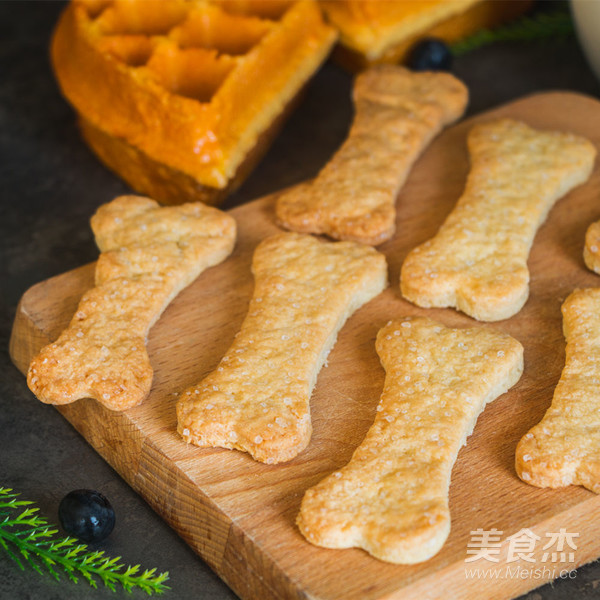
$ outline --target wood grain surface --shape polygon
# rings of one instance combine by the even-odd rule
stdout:
[[[311,403],[314,432],[310,446],[291,462],[279,465],[260,464],[238,451],[188,447],[176,433],[175,405],[177,393],[200,380],[215,367],[241,325],[254,286],[249,266],[254,248],[264,237],[278,231],[273,216],[274,195],[231,210],[240,227],[236,250],[226,262],[205,272],[173,301],[150,333],[148,348],[155,375],[151,396],[140,406],[122,413],[112,413],[90,399],[59,408],[60,412],[234,590],[244,600],[284,599],[361,600],[448,598],[512,598],[543,583],[564,568],[570,569],[600,556],[600,497],[576,486],[560,490],[537,489],[520,482],[514,471],[514,451],[519,438],[540,419],[548,406],[565,360],[560,305],[573,288],[600,286],[600,278],[585,268],[582,256],[585,229],[600,216],[600,169],[596,168],[590,181],[558,202],[537,235],[530,257],[531,295],[523,310],[511,319],[486,326],[509,333],[525,346],[525,372],[517,386],[486,408],[454,467],[450,493],[452,531],[442,551],[428,562],[413,566],[397,566],[380,562],[360,550],[326,550],[309,545],[297,530],[295,520],[304,490],[347,462],[372,422],[385,376],[374,349],[375,334],[388,320],[406,315],[427,315],[449,326],[472,326],[475,321],[450,309],[420,309],[401,299],[398,283],[400,267],[409,250],[433,236],[461,193],[469,166],[464,137],[473,123],[500,117],[513,117],[539,128],[562,130],[584,135],[600,146],[600,103],[584,96],[558,92],[532,96],[470,119],[444,132],[417,163],[398,199],[397,235],[381,247],[388,260],[391,287],[349,319],[319,377]],[[93,284],[93,265],[88,265],[33,286],[23,297],[17,311],[10,348],[13,361],[24,373],[33,354],[67,325],[83,292]],[[534,551],[535,564],[520,559],[507,564],[508,537],[525,527],[543,537],[562,528],[579,534],[573,563],[542,562],[542,543]],[[472,529],[502,530],[501,563],[465,562]],[[498,579],[467,576],[466,567],[502,567]],[[541,575],[513,576],[515,568],[545,567]]]

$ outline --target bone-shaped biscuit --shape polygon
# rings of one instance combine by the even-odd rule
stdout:
[[[535,234],[555,202],[574,187],[586,181],[592,171],[596,150],[588,140],[566,133],[537,131],[520,122],[504,119],[475,126],[467,136],[472,165],[463,194],[435,237],[414,249],[406,258],[401,271],[401,290],[404,297],[422,307],[454,307],[479,320],[494,321],[508,318],[520,310],[528,298],[529,286],[528,256]]]
[[[387,268],[385,257],[370,247],[350,242],[326,243],[309,236],[293,233],[284,233],[267,238],[256,248],[252,268],[255,278],[255,289],[241,330],[217,368],[202,381],[182,394],[177,407],[178,431],[186,441],[203,447],[214,446],[247,451],[256,460],[272,464],[292,459],[308,444],[312,430],[310,418],[309,399],[319,371],[336,339],[337,333],[351,314],[382,291],[387,286]]]
[[[556,488],[571,485],[582,485],[596,493],[600,493],[600,287],[573,291],[562,305],[564,335],[566,339],[566,361],[558,384],[555,389],[551,405],[540,422],[531,429],[519,442],[516,452],[516,472],[523,481],[535,486]]]
[[[588,268],[596,273],[600,274],[600,220],[591,224],[588,228],[586,232],[583,254],[585,264]]]
[[[95,270],[95,287],[84,294],[70,323],[56,341],[44,347],[31,363],[27,378],[29,388],[43,403],[66,404],[82,398],[94,398],[111,410],[122,410],[140,404],[150,391],[153,373],[146,350],[146,338],[148,331],[172,299],[204,270],[224,260],[232,252],[236,234],[235,221],[229,215],[200,203],[161,208],[152,199],[136,196],[122,196],[100,207],[90,221],[101,252]]]
[[[277,220],[283,227],[300,232],[325,234],[336,239],[351,240],[376,245],[392,237],[395,231],[395,203],[397,194],[406,179],[413,164],[425,148],[444,126],[456,120],[463,114],[467,101],[467,90],[459,80],[446,73],[414,73],[402,67],[383,65],[368,70],[357,77],[354,89],[355,117],[346,140],[314,180],[279,196],[276,207]]]
[[[307,540],[317,545],[330,548],[360,547],[381,560],[401,564],[412,564],[427,560],[439,551],[451,530],[448,497],[451,472],[460,448],[464,445],[485,405],[506,391],[519,380],[523,367],[523,349],[520,343],[507,335],[484,328],[449,329],[430,319],[408,317],[387,324],[377,335],[376,348],[386,372],[384,388],[373,425],[347,465],[328,476],[305,493],[297,521],[300,530]]]

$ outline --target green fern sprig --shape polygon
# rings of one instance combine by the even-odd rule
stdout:
[[[524,16],[509,24],[491,30],[483,29],[469,36],[450,45],[450,49],[456,57],[491,43],[502,41],[528,41],[548,39],[554,39],[558,37],[565,37],[574,34],[574,27],[571,15],[568,8],[545,12],[538,12],[530,16]]]
[[[121,557],[110,558],[102,551],[92,551],[72,537],[55,537],[59,529],[52,528],[46,520],[37,515],[39,509],[31,506],[32,502],[18,499],[19,495],[9,488],[0,487],[0,545],[23,571],[27,563],[40,574],[48,573],[58,580],[60,580],[59,567],[65,572],[68,578],[76,584],[81,576],[92,587],[97,588],[97,579],[101,580],[109,589],[116,592],[116,584],[120,584],[129,593],[136,587],[151,595],[155,593],[159,594],[170,588],[164,584],[168,579],[168,572],[156,574],[156,568],[140,572],[140,565],[129,566],[119,563]],[[22,512],[15,514],[21,507],[27,507]]]

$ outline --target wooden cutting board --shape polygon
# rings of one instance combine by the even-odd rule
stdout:
[[[400,265],[410,249],[434,235],[460,195],[469,169],[464,137],[473,123],[499,117],[519,118],[535,127],[570,131],[587,137],[600,147],[600,102],[571,93],[547,93],[526,98],[469,120],[444,132],[416,165],[398,199],[397,236],[379,248],[388,258],[391,287],[348,320],[320,376],[311,402],[314,433],[309,447],[290,463],[271,466],[254,462],[248,455],[233,450],[189,448],[176,433],[175,405],[177,392],[199,381],[217,365],[243,320],[253,288],[250,265],[254,248],[263,238],[278,231],[273,218],[274,195],[231,210],[239,225],[239,239],[233,255],[224,263],[204,273],[170,305],[149,335],[149,354],[156,373],[151,395],[140,407],[114,414],[88,399],[58,409],[97,450],[243,599],[367,600],[445,598],[511,598],[557,576],[561,568],[571,569],[600,556],[600,497],[578,487],[550,491],[529,486],[518,480],[513,467],[515,446],[522,435],[541,418],[549,404],[564,362],[560,304],[575,287],[600,286],[600,278],[586,269],[582,259],[583,236],[589,223],[600,218],[600,169],[596,169],[590,181],[558,202],[537,236],[530,258],[531,296],[523,310],[511,319],[488,326],[510,333],[525,346],[525,372],[518,385],[487,407],[455,466],[450,491],[452,531],[442,551],[428,562],[413,566],[397,566],[380,562],[358,549],[326,551],[304,541],[294,524],[304,490],[346,463],[370,426],[385,377],[374,348],[375,333],[390,319],[406,315],[427,315],[449,326],[473,326],[475,321],[450,309],[423,310],[401,299],[398,285]],[[88,265],[33,286],[20,300],[9,350],[16,365],[25,373],[31,357],[67,325],[83,292],[92,286],[94,265]],[[483,560],[465,563],[473,529],[503,531],[499,564]],[[542,543],[561,528],[578,535],[573,562],[543,560]],[[508,537],[526,527],[542,538],[531,557],[537,562],[510,559]],[[497,568],[500,574],[469,574],[466,569]],[[522,571],[537,568],[539,573]]]

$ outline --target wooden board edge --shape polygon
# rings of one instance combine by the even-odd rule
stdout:
[[[93,276],[94,263],[89,263],[39,282],[27,289],[22,295],[17,306],[9,340],[9,355],[13,363],[22,373],[26,375],[31,360],[40,349],[51,341],[51,332],[45,331],[43,327],[39,322],[34,311],[30,305],[30,298],[35,297],[47,287],[53,287],[56,281],[75,279],[89,281]]]
[[[229,523],[225,544],[220,562],[210,549],[201,548],[179,529],[175,517],[161,510],[161,494],[172,493],[172,487],[159,481],[156,497],[150,498],[144,492],[143,497],[209,565],[235,592],[248,599],[277,598],[315,598],[290,582],[278,567],[272,557],[264,556],[243,531],[233,523]],[[49,334],[36,325],[36,317],[28,308],[29,295],[36,292],[38,287],[64,277],[70,277],[74,272],[91,267],[87,265],[51,278],[28,289],[21,298],[15,316],[9,344],[9,355],[21,372],[26,373],[31,358],[42,346],[50,341]],[[126,473],[107,449],[109,437],[91,444],[138,493],[142,490],[140,477],[148,477],[145,462],[156,449],[142,444],[135,473]],[[559,98],[563,101],[571,99],[593,103],[597,107],[600,102],[592,97],[574,92],[554,91],[533,94],[468,119],[493,118],[495,113],[507,105],[516,106],[542,96],[545,103],[550,97]],[[279,191],[232,209],[228,212],[242,215],[251,210],[254,205],[263,204],[262,210],[271,203]],[[260,560],[271,575],[271,580],[277,580],[277,590],[271,588],[260,573],[251,567]],[[499,598],[508,598],[519,593],[523,593],[544,584],[545,580],[532,582],[526,581],[520,583],[529,586],[510,591],[511,595],[493,596]],[[61,407],[60,412],[81,433],[80,424],[68,416],[68,409]],[[192,485],[184,474],[180,472],[176,476],[188,480],[179,482],[181,486]],[[468,598],[466,588],[461,588],[460,597]],[[565,514],[561,513],[552,517],[554,523]],[[582,564],[597,557],[595,553],[586,560],[582,560]],[[404,599],[407,588],[398,592]],[[243,576],[239,569],[240,563],[244,565]],[[390,599],[399,597],[395,594],[384,597]],[[479,597],[483,590],[474,588]],[[144,468],[144,474],[139,473]]]
[[[28,304],[29,296],[35,293],[39,287],[63,278],[70,278],[76,273],[80,274],[94,266],[95,262],[84,265],[49,278],[33,285],[24,292],[19,302],[12,328],[9,346],[9,353],[14,363],[22,372],[26,372],[25,359],[24,353],[18,351],[18,344],[24,341],[25,345],[29,350],[30,339],[27,335],[32,335],[31,342],[32,354],[38,351],[41,346],[37,347],[37,343],[49,343],[48,337],[37,334],[30,321],[35,319],[28,311]],[[578,101],[590,102],[600,109],[600,100],[592,96],[583,93],[566,90],[552,90],[530,94],[507,102],[492,109],[468,117],[456,123],[452,127],[458,126],[471,121],[475,122],[483,118],[494,117],[495,113],[503,110],[508,106],[514,107],[537,100],[545,102],[552,101],[557,98],[564,99],[572,98]],[[252,210],[254,206],[261,204],[271,206],[280,194],[296,186],[292,185],[224,211],[233,215],[242,214]],[[271,215],[273,224],[276,224],[275,215]]]
[[[473,124],[498,118],[496,113],[503,112],[509,107],[518,111],[520,106],[532,103],[551,104],[558,102],[562,103],[566,101],[570,101],[588,103],[594,106],[594,110],[600,110],[600,99],[585,93],[568,90],[563,90],[557,89],[530,93],[513,100],[509,100],[492,108],[470,115],[451,125],[439,134],[442,135],[450,129],[469,123]],[[544,127],[540,129],[551,131],[553,127]]]
[[[286,600],[291,598],[306,599],[306,594],[276,565],[276,561],[256,546],[244,531],[203,494],[200,503],[193,497],[199,493],[197,487],[180,469],[168,467],[168,462],[160,450],[144,438],[138,425],[125,413],[116,413],[109,411],[91,399],[84,399],[75,404],[54,407],[97,452],[203,560],[240,597],[256,600],[267,598]],[[12,362],[25,375],[31,359],[43,346],[51,341],[50,336],[38,325],[34,314],[28,307],[29,297],[38,293],[40,286],[91,267],[86,265],[36,284],[24,293],[17,307],[9,344],[9,352]],[[168,509],[165,499],[174,495],[189,506],[189,518],[182,521],[181,514]],[[98,410],[106,412],[106,418],[98,419]],[[260,574],[265,572],[273,574],[270,581]],[[211,540],[211,544],[202,543],[197,540]],[[197,534],[199,529],[204,530],[202,535]]]
[[[208,565],[237,595],[250,600],[263,600],[270,597],[274,600],[307,599],[306,595],[276,563],[276,559],[264,551],[236,524],[235,520],[218,507],[175,463],[171,466],[166,456],[150,441],[142,436],[141,429],[124,413],[111,413],[109,419],[97,419],[97,412],[100,406],[92,400],[81,400],[76,408],[71,405],[56,407],[66,419],[86,440],[150,506]],[[178,505],[187,507],[174,511],[168,507],[175,495]],[[87,424],[91,421],[87,411],[94,414],[95,425],[92,431]],[[132,428],[140,432],[140,436],[132,436]],[[270,579],[260,573],[270,573]]]
[[[511,600],[553,581],[560,576],[561,571],[572,572],[582,566],[598,559],[598,529],[590,528],[590,524],[600,521],[600,504],[598,496],[593,496],[583,503],[560,512],[530,527],[530,531],[543,539],[546,534],[564,528],[570,533],[579,533],[573,564],[567,561],[543,562],[543,551],[540,543],[532,553],[533,563],[521,558],[507,563],[508,545],[506,538],[502,543],[498,563],[484,561],[464,563],[464,569],[457,569],[455,561],[443,568],[417,581],[410,586],[382,596],[379,600],[421,600],[425,598],[439,598],[430,594],[432,589],[444,589],[444,598],[459,598],[463,600],[479,600],[484,597],[490,600]],[[479,570],[483,573],[489,570],[483,577],[466,577],[466,569]],[[543,572],[529,577],[522,577],[525,571],[539,569]],[[489,571],[498,571],[501,575],[495,578]],[[494,581],[493,594],[490,589],[490,580]],[[509,568],[513,577],[505,577]],[[577,514],[582,505],[587,509]],[[459,570],[462,576],[456,576]]]
[[[525,95],[513,100],[509,100],[499,105],[468,117],[458,122],[468,121],[472,119],[476,119],[483,116],[492,115],[496,112],[504,109],[508,106],[513,107],[525,102],[529,103],[533,100],[542,100],[545,102],[549,101],[553,102],[557,98],[573,98],[579,100],[588,101],[596,105],[600,105],[600,100],[594,96],[581,92],[567,90],[556,89],[544,91],[534,92]]]
[[[49,338],[41,332],[41,329],[36,326],[27,309],[27,296],[35,286],[32,286],[21,298],[17,307],[9,341],[9,356],[16,367],[26,376],[31,359],[41,348],[44,345],[50,342]]]

